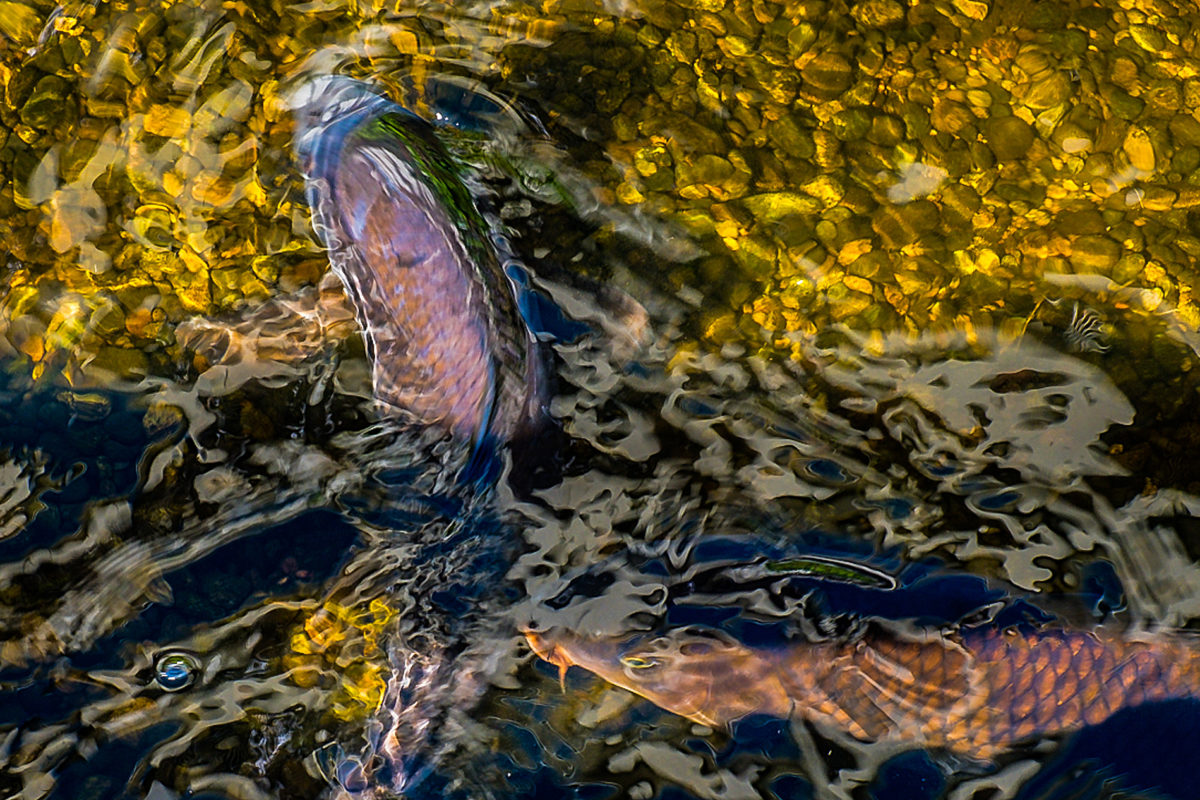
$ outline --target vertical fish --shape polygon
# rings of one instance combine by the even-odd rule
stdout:
[[[877,629],[850,641],[804,642],[771,647],[746,645],[717,630],[692,627],[672,630],[661,636],[591,637],[562,629],[525,633],[534,652],[563,671],[575,664],[670,711],[707,725],[723,726],[755,712],[778,717],[803,716],[868,740],[900,740],[986,759],[1020,741],[1098,724],[1119,710],[1149,702],[1200,697],[1200,644],[1186,637],[1161,634],[1128,637],[1106,632],[1050,628],[1029,630],[981,628],[950,636],[909,637]]]
[[[539,396],[541,380],[533,339],[520,315],[514,289],[491,242],[490,233],[455,165],[427,123],[362,82],[334,76],[318,79],[299,90],[292,99],[297,123],[295,146],[306,179],[315,232],[328,249],[331,266],[344,283],[360,322],[373,365],[374,396],[383,407],[402,410],[424,424],[442,426],[459,439],[477,444],[511,439],[528,421]]]

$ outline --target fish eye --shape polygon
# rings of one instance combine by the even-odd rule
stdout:
[[[648,657],[630,655],[628,656],[623,656],[620,660],[623,666],[633,669],[639,670],[652,668],[658,666],[660,662],[659,659]]]

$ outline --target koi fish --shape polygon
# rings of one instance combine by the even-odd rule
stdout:
[[[1150,634],[1124,636],[1104,630],[971,628],[952,635],[905,635],[876,626],[851,641],[798,642],[776,647],[745,645],[722,631],[692,626],[657,635],[591,637],[560,628],[525,632],[534,653],[560,669],[560,680],[570,666],[579,666],[674,713],[710,727],[723,727],[753,713],[785,718],[797,715],[866,740],[896,740],[985,759],[1023,740],[1098,724],[1119,710],[1150,702],[1200,697],[1200,646],[1182,635]]]
[[[293,99],[297,125],[295,146],[305,177],[315,232],[328,250],[331,266],[344,283],[360,323],[372,364],[375,399],[386,408],[401,409],[425,424],[440,425],[465,441],[507,441],[528,421],[542,381],[534,341],[520,314],[516,291],[458,169],[428,123],[361,82],[333,75],[304,86]]]

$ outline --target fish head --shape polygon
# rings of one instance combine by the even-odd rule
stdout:
[[[341,162],[342,148],[347,136],[367,120],[385,113],[409,114],[406,110],[392,101],[381,88],[369,83],[340,75],[323,75],[297,86],[287,94],[286,101],[295,125],[293,147],[302,170],[309,179],[329,180]]]
[[[389,101],[382,91],[366,82],[339,75],[322,75],[295,87],[286,95],[285,103],[292,113],[296,126],[297,141],[303,141],[306,135],[341,119],[358,114],[363,109],[373,110]]]
[[[725,693],[721,684],[729,677],[731,666],[746,660],[746,648],[727,634],[714,629],[692,626],[672,630],[663,634],[634,634],[623,636],[588,636],[560,628],[525,633],[531,647],[542,659],[559,667],[561,674],[570,666],[579,666],[607,681],[644,697],[662,708],[710,726],[722,725],[727,720],[717,699]]]

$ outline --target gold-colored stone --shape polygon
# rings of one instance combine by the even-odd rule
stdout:
[[[803,90],[821,100],[833,99],[849,88],[853,80],[853,67],[847,59],[837,52],[822,52],[814,54],[810,58],[804,59],[804,64],[799,64]]]
[[[739,36],[729,35],[718,40],[718,45],[725,54],[732,58],[742,58],[753,52],[754,46],[754,42],[744,37]]]
[[[866,0],[853,5],[851,9],[851,16],[861,25],[868,28],[888,28],[900,25],[905,21],[905,8],[895,0]]]
[[[974,20],[981,21],[986,18],[990,10],[989,3],[982,0],[952,0],[954,8],[960,13],[969,18]]]
[[[848,288],[842,292],[836,293],[832,289],[829,293],[830,299],[829,313],[832,319],[841,322],[857,316],[870,308],[873,303],[871,295],[856,291]]]
[[[145,338],[148,326],[153,322],[153,312],[151,308],[145,307],[140,307],[133,310],[125,316],[125,329],[130,335],[140,338]]]
[[[695,35],[686,31],[678,31],[667,37],[663,47],[679,62],[687,64],[693,63],[697,57],[697,44]]]
[[[661,166],[666,166],[670,164],[670,157],[667,149],[659,145],[641,148],[634,152],[632,163],[636,171],[643,177],[647,178],[657,173]]]
[[[633,183],[626,181],[618,185],[615,192],[617,200],[624,204],[631,205],[644,202],[645,197]]]
[[[861,256],[872,251],[873,247],[871,240],[865,238],[847,242],[837,254],[837,262],[844,267],[850,265]]]
[[[1069,74],[1062,70],[1046,70],[1035,79],[1027,92],[1021,95],[1022,101],[1031,108],[1039,110],[1050,109],[1068,101],[1074,92]]]
[[[989,92],[979,89],[973,89],[967,92],[967,99],[971,106],[980,109],[985,109],[990,108],[994,100],[992,96]]]
[[[240,185],[244,187],[244,197],[260,209],[266,210],[267,208],[269,199],[265,189],[259,181],[256,174],[252,174],[248,180],[242,182]]]
[[[217,171],[205,171],[197,175],[191,186],[191,197],[198,202],[213,206],[220,207],[231,204],[236,198],[236,192],[238,185]]]
[[[1130,37],[1144,50],[1156,55],[1166,47],[1166,42],[1160,30],[1147,25],[1131,25],[1128,30]]]
[[[172,139],[182,138],[186,134],[191,122],[191,115],[185,108],[164,104],[157,104],[150,107],[144,117],[143,126],[145,131],[154,135]]]
[[[208,266],[207,262],[190,247],[180,248],[179,255],[188,272],[195,273],[199,273],[206,270]]]
[[[176,284],[177,297],[186,310],[197,313],[208,313],[212,302],[211,289],[207,270],[203,270],[189,279],[186,283]]]
[[[1138,126],[1130,126],[1123,141],[1122,148],[1130,163],[1135,169],[1147,174],[1154,173],[1156,162],[1154,148],[1149,135],[1146,130]]]
[[[772,224],[791,214],[811,215],[820,212],[822,204],[814,198],[797,192],[773,192],[744,197],[740,201],[753,216],[764,224]]]
[[[827,208],[837,205],[845,195],[845,188],[839,179],[831,175],[823,174],[801,185],[800,188],[807,194],[817,199]]]
[[[943,132],[957,135],[969,128],[975,120],[975,117],[968,108],[959,103],[939,98],[934,103],[933,112],[931,116],[931,122],[936,130]]]
[[[44,23],[43,18],[29,4],[22,2],[6,2],[0,2],[0,32],[19,45],[25,47],[35,44]]]
[[[165,171],[162,175],[162,187],[165,192],[172,197],[179,197],[183,194],[184,181],[183,177],[174,169],[170,169]]]
[[[844,278],[843,282],[846,287],[854,291],[869,295],[873,292],[873,286],[869,280],[855,275],[848,275]]]
[[[1087,235],[1079,237],[1072,243],[1069,256],[1072,265],[1078,272],[1096,272],[1105,273],[1115,265],[1120,255],[1120,246],[1109,237],[1101,235]]]
[[[399,53],[406,55],[417,55],[420,51],[420,43],[416,34],[405,28],[399,28],[391,32],[389,39],[391,43]]]
[[[1141,200],[1141,207],[1148,211],[1162,212],[1170,210],[1176,207],[1177,193],[1169,188],[1157,186],[1149,186],[1144,190]]]

